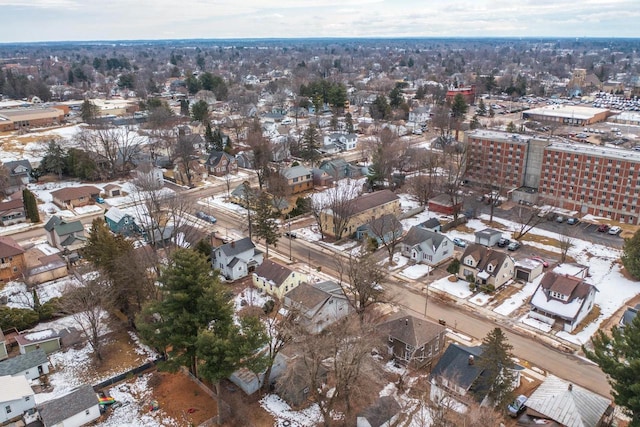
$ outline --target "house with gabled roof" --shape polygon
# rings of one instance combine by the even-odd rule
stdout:
[[[361,226],[356,229],[356,239],[361,240],[365,238],[375,239],[379,246],[384,243],[396,241],[402,236],[403,231],[403,227],[401,223],[394,214],[386,214],[367,223]]]
[[[572,384],[553,375],[549,375],[539,387],[531,394],[526,403],[526,409],[521,419],[523,424],[540,425],[556,425],[570,427],[598,427],[610,425],[613,420],[613,408],[611,400],[576,385]]]
[[[127,236],[139,233],[142,231],[136,223],[135,218],[129,214],[124,212],[117,207],[113,206],[105,214],[105,221],[110,230],[115,233]]]
[[[83,226],[80,220],[68,222],[59,217],[54,215],[50,219],[45,225],[44,228],[47,234],[47,240],[50,246],[57,248],[62,251],[66,250],[70,252],[74,252],[85,245],[87,240]]]
[[[4,202],[0,202],[0,226],[6,226],[26,221],[26,214],[24,206],[23,198],[16,198]]]
[[[318,333],[337,321],[345,317],[352,312],[352,308],[347,299],[342,288],[336,283],[331,281],[327,281],[313,284],[304,282],[285,293],[284,298],[284,306],[289,309],[294,309],[299,313],[298,321],[309,333]]]
[[[219,270],[222,275],[229,280],[235,280],[246,276],[254,271],[263,261],[263,255],[262,251],[258,250],[249,237],[234,241],[219,246],[213,249],[212,256],[212,267]]]
[[[41,349],[36,349],[36,350],[23,354],[18,355],[0,362],[0,376],[23,376],[30,380],[32,380],[49,373],[49,361],[46,352]]]
[[[209,174],[216,176],[223,176],[229,174],[237,174],[238,170],[238,163],[235,157],[223,151],[212,151],[205,162],[205,166]]]
[[[431,385],[430,398],[433,402],[441,402],[443,397],[449,396],[466,405],[474,401],[481,404],[485,401],[488,391],[483,377],[487,374],[478,361],[482,358],[483,346],[467,346],[452,342],[446,349],[430,373],[430,381]],[[524,368],[514,363],[513,365],[507,368],[512,372],[514,378],[513,389],[519,388],[521,373]]]
[[[252,272],[253,285],[267,293],[281,300],[286,293],[308,280],[307,274],[293,270],[286,266],[268,259],[266,259]]]
[[[531,311],[528,316],[553,326],[556,321],[560,321],[565,332],[572,332],[593,309],[597,288],[578,277],[551,272],[546,272],[530,300]]]
[[[21,417],[26,412],[35,408],[35,394],[29,384],[28,380],[23,376],[0,376],[0,383],[2,386],[0,389],[0,423],[4,423],[7,421]]]
[[[443,325],[403,313],[377,326],[378,330],[384,340],[387,344],[388,354],[400,363],[415,368],[421,368],[429,365],[440,356],[445,346],[446,329]]]
[[[22,159],[20,160],[4,162],[2,165],[8,172],[8,184],[5,190],[7,194],[15,193],[23,190],[31,182],[31,178],[30,174],[33,167],[27,159]]]
[[[356,416],[356,427],[389,427],[395,425],[396,422],[402,410],[401,407],[393,396],[381,396],[373,404],[365,409]]]
[[[0,361],[5,359],[8,358],[8,353],[6,345],[6,339],[3,332],[0,329]]]
[[[321,163],[318,168],[325,171],[336,180],[347,178],[359,178],[362,174],[361,169],[354,165],[352,165],[342,158],[335,158],[337,159],[326,160]]]
[[[356,133],[350,133],[334,132],[324,136],[323,144],[325,147],[333,145],[340,151],[348,151],[353,150],[357,147],[358,137]]]
[[[460,265],[458,273],[458,278],[465,280],[472,277],[477,286],[491,286],[496,290],[514,278],[515,262],[513,258],[503,252],[493,250],[478,244],[469,244],[460,259]]]
[[[285,178],[291,194],[297,194],[313,189],[313,178],[311,170],[301,165],[291,167],[280,170],[281,175]]]
[[[100,410],[98,397],[92,386],[88,385],[82,385],[71,392],[59,398],[47,401],[38,405],[37,409],[41,420],[44,427],[79,427],[90,423],[100,417]]]
[[[77,187],[65,187],[51,192],[53,203],[62,209],[72,209],[72,208],[85,206],[91,203],[99,197],[101,191],[99,188],[92,186],[79,186]]]
[[[20,353],[25,354],[40,349],[44,350],[48,354],[53,353],[61,348],[60,336],[54,329],[43,329],[45,330],[33,331],[28,331],[22,332],[15,336],[16,343],[18,344]]]
[[[400,244],[401,253],[417,263],[421,263],[433,266],[438,265],[450,259],[454,256],[454,244],[446,235],[418,226],[413,226],[407,233]]]
[[[26,271],[26,264],[24,255],[25,251],[15,240],[7,236],[0,236],[0,283],[13,280],[21,277]]]

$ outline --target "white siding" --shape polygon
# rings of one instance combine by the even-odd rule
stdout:
[[[71,417],[68,418],[59,423],[49,427],[79,427],[87,424],[91,422],[100,417],[99,405],[97,403],[96,405]]]
[[[16,417],[20,417],[26,411],[35,407],[35,400],[34,395],[31,395],[19,400],[15,400],[7,402],[0,402],[0,424],[8,420]]]

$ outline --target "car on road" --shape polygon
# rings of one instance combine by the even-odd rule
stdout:
[[[609,228],[608,233],[608,234],[612,235],[616,235],[620,233],[622,231],[621,227],[617,226],[613,226]]]
[[[543,258],[536,256],[532,256],[531,259],[541,263],[545,269],[546,268],[549,267],[549,263],[545,260]]]
[[[501,238],[500,238],[497,244],[499,247],[503,247],[507,246],[512,242],[508,239],[503,237]]]
[[[197,213],[196,211],[196,217],[197,217],[212,224],[215,224],[217,221],[217,219],[213,216],[206,213],[202,211],[198,211]]]
[[[522,413],[523,413],[526,408],[526,403],[528,399],[526,395],[519,395],[513,402],[509,404],[507,408],[509,415],[513,418],[515,418]]]
[[[297,234],[294,232],[285,232],[284,235],[286,237],[293,239],[297,238]]]
[[[508,244],[507,248],[510,251],[514,251],[520,248],[521,246],[520,242],[514,241]]]
[[[572,217],[567,219],[567,224],[572,225],[574,225],[578,223],[580,221],[576,218]]]
[[[454,245],[455,245],[462,248],[466,247],[467,245],[466,241],[463,240],[459,238],[454,238],[453,241]]]
[[[597,229],[598,232],[608,232],[610,227],[606,224],[600,224]]]

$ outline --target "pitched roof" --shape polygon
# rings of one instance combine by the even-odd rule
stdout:
[[[443,325],[426,320],[423,320],[413,316],[405,314],[397,318],[384,323],[379,326],[379,330],[399,341],[414,347],[419,347],[431,341],[447,329]]]
[[[96,194],[100,194],[100,190],[96,187],[92,186],[80,186],[78,187],[67,187],[51,192],[52,197],[63,201],[72,200],[82,197],[89,197]]]
[[[33,396],[34,393],[30,386],[28,381],[25,376],[0,376],[0,384],[4,385],[0,389],[0,402],[9,402],[9,401],[22,399],[27,396]]]
[[[399,197],[390,190],[387,189],[371,193],[365,194],[355,199],[355,202],[353,208],[353,214],[355,215],[366,211],[370,209],[399,199]]]
[[[71,222],[67,222],[59,217],[54,215],[50,219],[45,225],[44,227],[47,232],[55,231],[56,235],[62,236],[73,233],[84,232],[84,228],[80,220],[76,220]]]
[[[22,166],[28,170],[28,171],[32,170],[32,167],[29,161],[29,160],[24,159],[22,160],[4,162],[2,165],[11,173],[9,174],[14,174],[15,169],[16,169],[20,166]]]
[[[109,209],[105,214],[105,218],[107,218],[115,222],[115,223],[119,223],[127,214],[121,210],[117,207],[114,206]]]
[[[10,358],[0,362],[0,376],[5,375],[13,375],[38,366],[48,364],[48,359],[44,350],[40,349],[37,349],[32,351]]]
[[[308,176],[306,175],[311,175],[311,171],[307,168],[301,165],[297,165],[289,168],[284,169],[281,173],[285,178],[290,179],[298,178]]]
[[[541,280],[540,285],[543,289],[553,292],[556,292],[568,296],[570,300],[576,298],[582,298],[587,295],[590,289],[590,285],[584,286],[580,286],[584,283],[581,278],[569,275],[564,275],[553,272],[547,272]]]
[[[481,346],[471,347],[465,346],[455,343],[451,343],[447,348],[431,372],[432,377],[443,377],[453,381],[467,391],[481,375],[482,369],[478,366],[477,359],[483,352]],[[470,364],[470,356],[473,356],[474,361]]]
[[[59,339],[59,334],[52,329],[47,329],[39,331],[31,331],[17,334],[15,337],[16,342],[20,345],[23,346],[50,341],[54,339]]]
[[[0,236],[0,258],[10,257],[22,254],[26,251],[13,239],[10,237],[4,236]]]
[[[15,198],[17,199],[12,199],[8,201],[2,202],[0,202],[0,213],[2,212],[9,211],[13,211],[17,209],[21,209],[24,210],[23,200],[20,198]]]
[[[502,252],[493,250],[481,245],[473,243],[467,246],[461,258],[463,261],[467,256],[471,256],[478,261],[476,268],[480,271],[484,270],[490,275],[496,276],[502,265],[509,256]],[[488,266],[493,266],[492,270],[488,271]]]
[[[432,246],[439,247],[442,242],[446,236],[440,233],[418,226],[413,226],[408,232],[403,241],[404,244],[410,246],[414,246],[419,244],[425,242],[431,241]]]
[[[596,427],[611,404],[610,400],[550,374],[546,379],[533,393],[527,401],[527,408],[532,410],[567,427]]]
[[[276,286],[280,286],[294,271],[283,265],[272,261],[268,259],[265,259],[262,264],[255,269],[254,274],[271,282]]]
[[[99,403],[96,393],[90,385],[84,385],[79,387],[70,393],[59,398],[45,402],[38,407],[38,411],[45,426],[49,426],[56,425],[67,419],[92,407]]]
[[[44,226],[44,229],[48,232],[52,231],[55,227],[56,226],[62,222],[61,218],[55,215],[54,214]]]
[[[420,224],[420,226],[429,229],[431,229],[439,227],[442,225],[438,218],[432,217]]]
[[[401,223],[394,214],[386,214],[369,222],[357,228],[360,230],[368,230],[377,237],[381,238],[385,235],[391,232],[395,233],[402,232],[403,228]]]
[[[434,203],[442,206],[446,206],[450,207],[453,206],[452,197],[449,195],[444,193],[433,197],[428,200],[428,203]],[[461,198],[458,202],[460,205],[462,202]]]
[[[357,415],[358,418],[365,418],[371,427],[378,427],[385,426],[387,422],[401,411],[402,409],[393,396],[382,396],[372,405],[367,408]]]
[[[222,158],[227,158],[228,162],[231,163],[235,162],[235,157],[230,155],[227,153],[223,151],[212,151],[207,159],[205,163],[210,166],[214,166],[214,167],[218,165]]]
[[[251,249],[255,249],[255,245],[253,243],[250,238],[246,237],[237,241],[233,241],[222,245],[217,248],[222,252],[228,257],[235,256]]]

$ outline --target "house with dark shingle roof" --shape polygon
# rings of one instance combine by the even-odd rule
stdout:
[[[293,270],[281,264],[268,259],[265,259],[253,272],[253,284],[254,286],[279,299],[282,299],[286,293],[308,280],[307,275],[303,273]]]
[[[5,162],[1,165],[8,171],[8,185],[5,191],[9,194],[15,193],[23,190],[31,180],[30,174],[33,167],[27,159]]]
[[[49,373],[49,361],[46,352],[40,348],[24,354],[20,354],[16,356],[0,362],[0,376],[23,376],[30,380],[32,380]]]
[[[21,277],[26,271],[26,264],[24,255],[25,251],[15,240],[7,236],[0,236],[0,283],[17,279]]]
[[[579,324],[593,309],[597,288],[591,284],[587,283],[584,279],[566,274],[561,274],[554,272],[546,272],[531,298],[530,302],[531,310],[528,316],[553,326],[557,320],[563,325],[563,331],[572,332]]]
[[[624,327],[632,323],[633,321],[637,316],[638,312],[640,309],[640,304],[637,304],[633,307],[627,307],[621,318],[619,323],[621,327]]]
[[[100,194],[100,189],[93,186],[81,186],[77,187],[67,187],[51,192],[51,195],[53,199],[53,203],[62,209],[69,209],[71,208],[85,206],[93,202]]]
[[[91,385],[84,385],[79,387],[70,393],[56,399],[47,401],[37,406],[37,409],[44,427],[49,427],[68,426],[79,427],[88,424],[100,417],[99,401],[96,393]]]
[[[403,231],[403,227],[401,223],[394,214],[386,214],[379,218],[373,220],[361,226],[356,229],[356,239],[361,240],[366,237],[368,238],[375,239],[379,246],[380,244],[397,241],[402,235]]]
[[[450,259],[454,256],[454,244],[446,235],[418,226],[413,226],[408,232],[400,244],[401,253],[417,263],[421,263],[433,266],[435,266]]]
[[[50,219],[45,225],[44,228],[47,234],[47,240],[50,245],[57,248],[62,251],[66,249],[71,252],[73,252],[85,245],[87,240],[84,233],[84,228],[80,220],[68,222],[59,217],[54,215]]]
[[[16,198],[4,202],[0,202],[0,226],[6,226],[26,221],[26,214],[24,206],[23,198]]]
[[[449,395],[458,401],[464,404],[474,401],[480,403],[485,401],[488,391],[485,383],[482,379],[486,374],[479,361],[482,357],[483,350],[482,346],[466,346],[451,342],[430,373],[431,390],[430,397],[432,401],[438,403],[442,401],[443,397]],[[521,372],[524,368],[514,363],[510,368],[514,377],[513,389],[519,387],[520,383]]]
[[[460,260],[460,266],[458,274],[458,278],[465,280],[472,276],[475,283],[479,286],[484,286],[489,285],[497,289],[513,279],[515,268],[515,262],[512,257],[503,252],[493,250],[478,244],[469,244],[466,248]]]
[[[356,416],[356,427],[386,427],[395,425],[395,423],[402,409],[393,396],[382,396],[375,401],[372,405],[365,409]]]
[[[262,251],[258,250],[249,237],[224,244],[213,249],[212,256],[212,267],[219,270],[223,276],[229,280],[235,280],[246,276],[254,271],[263,261],[263,255]]]
[[[337,283],[330,281],[310,284],[305,282],[295,287],[284,295],[284,306],[289,309],[295,309],[299,314],[298,322],[310,333],[318,333],[335,322],[347,316],[353,310],[342,289]]]
[[[429,365],[440,356],[445,346],[446,329],[443,325],[403,313],[400,315],[379,325],[378,330],[387,345],[388,351],[398,362],[416,368],[421,368]]]
[[[238,163],[235,157],[223,151],[212,151],[205,162],[205,166],[210,174],[217,176],[223,176],[229,174],[236,174],[238,171]]]

